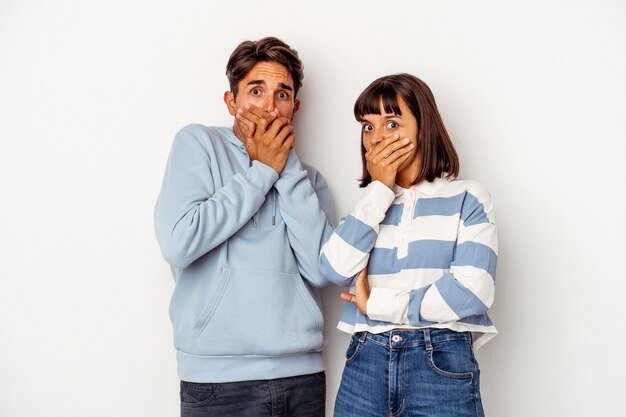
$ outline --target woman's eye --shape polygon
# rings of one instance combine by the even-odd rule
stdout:
[[[371,132],[373,129],[374,128],[370,125],[363,125],[362,130],[365,132]]]
[[[394,129],[398,127],[398,124],[397,123],[393,121],[389,121],[387,124],[387,128]]]

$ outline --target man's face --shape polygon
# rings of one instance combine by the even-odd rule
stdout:
[[[299,108],[300,102],[295,99],[293,78],[287,68],[275,62],[261,61],[254,65],[243,79],[239,82],[236,97],[230,90],[224,94],[224,100],[232,116],[236,115],[239,108],[248,104],[252,104],[263,109],[268,112],[276,112],[278,117],[287,117],[290,121]],[[235,119],[233,129],[238,137],[242,140],[241,132],[245,130],[242,124]]]

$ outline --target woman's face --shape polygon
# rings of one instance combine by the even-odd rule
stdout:
[[[397,101],[402,115],[398,115],[394,113],[384,113],[384,107],[381,100],[380,107],[381,111],[381,115],[371,114],[363,115],[361,120],[362,130],[362,139],[363,145],[367,151],[382,140],[396,133],[399,135],[399,139],[408,138],[410,142],[414,145],[407,160],[401,164],[397,172],[399,172],[412,165],[416,158],[418,150],[417,144],[418,130],[417,121],[403,99],[398,96]]]

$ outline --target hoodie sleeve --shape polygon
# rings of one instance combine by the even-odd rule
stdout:
[[[197,259],[222,243],[241,228],[256,212],[262,204],[266,195],[278,177],[277,173],[271,168],[255,161],[245,172],[236,174],[222,185],[219,164],[228,163],[228,158],[217,158],[211,144],[211,138],[205,129],[191,126],[183,129],[176,135],[168,160],[161,190],[155,208],[155,228],[157,239],[164,257],[171,266],[184,269]]]
[[[278,193],[278,203],[287,228],[289,242],[297,261],[300,274],[315,286],[321,287],[327,283],[318,268],[318,256],[322,245],[332,233],[334,220],[334,211],[330,194],[326,181],[317,171],[312,169],[308,172],[303,166],[292,148],[289,155],[287,163],[280,176],[274,185]]]

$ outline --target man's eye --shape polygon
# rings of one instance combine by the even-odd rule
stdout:
[[[290,96],[285,92],[280,92],[277,94],[278,98],[282,99],[286,99]]]
[[[387,124],[387,127],[391,129],[397,128],[398,126],[398,124],[397,123],[393,121],[389,121]]]
[[[261,93],[260,89],[254,88],[256,89],[252,89],[251,92],[252,95],[260,95]]]

